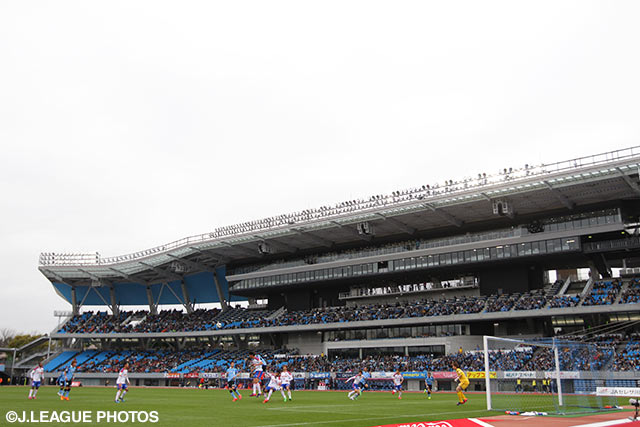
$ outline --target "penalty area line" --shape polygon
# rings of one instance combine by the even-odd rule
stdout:
[[[364,421],[375,420],[390,419],[404,417],[410,417],[429,416],[429,417],[445,415],[459,414],[459,411],[453,411],[449,412],[432,413],[422,414],[402,414],[390,416],[359,418],[354,418],[325,421],[317,421],[296,423],[280,424],[260,425],[254,427],[278,427],[301,426],[309,425],[330,424],[355,421]],[[486,412],[486,410],[470,410],[465,413],[478,412]]]

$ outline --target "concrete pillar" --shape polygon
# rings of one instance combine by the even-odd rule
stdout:
[[[218,279],[216,270],[214,268],[213,273],[214,282],[221,306],[223,312],[228,310],[229,307],[223,291]]]
[[[186,284],[184,277],[181,281],[181,287],[183,300],[183,304],[187,311],[187,313],[191,313],[195,310],[193,310],[193,305],[191,302]]]
[[[77,298],[77,294],[76,287],[72,285],[71,290],[72,308],[72,312],[74,316],[78,314],[79,312],[79,308]]]
[[[147,286],[146,289],[149,307],[150,313],[153,315],[157,315],[157,308],[154,301],[152,292],[150,286]]]

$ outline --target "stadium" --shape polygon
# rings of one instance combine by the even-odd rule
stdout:
[[[616,421],[630,416],[616,407],[627,405],[640,383],[640,146],[547,164],[526,164],[494,173],[421,184],[416,187],[229,226],[129,254],[105,257],[97,253],[41,253],[37,268],[50,283],[50,290],[69,304],[69,311],[58,313],[61,322],[48,335],[19,348],[1,350],[15,355],[3,374],[5,384],[27,384],[36,363],[43,359],[44,382],[57,390],[57,381],[73,362],[76,367],[70,402],[79,409],[97,406],[97,400],[113,399],[115,380],[126,365],[132,391],[124,404],[142,410],[160,399],[168,405],[159,410],[162,423],[181,422],[184,412],[190,412],[189,425],[265,425],[263,414],[269,414],[270,425],[367,425],[449,420],[511,426],[507,412],[556,415],[555,423],[565,424],[576,414]],[[267,376],[287,367],[292,376],[292,395],[276,392],[267,403],[251,397],[253,359],[259,356]],[[456,413],[457,365],[463,370],[469,382],[463,407]],[[238,369],[236,384],[245,399],[232,402],[227,375],[232,361]],[[367,383],[357,401],[346,397],[361,370]],[[226,414],[215,421],[200,413],[200,407],[213,405]],[[402,409],[389,397],[401,374]],[[17,395],[1,394],[27,410],[24,386]],[[550,419],[532,417],[531,423],[546,426]],[[432,377],[434,390],[427,390],[427,377]],[[50,392],[40,400],[59,398]]]

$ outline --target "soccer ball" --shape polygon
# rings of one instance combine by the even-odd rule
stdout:
[[[221,322],[218,322],[216,325],[217,328],[220,329],[221,329],[223,325],[222,324]]]

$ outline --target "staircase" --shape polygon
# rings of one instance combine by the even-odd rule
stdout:
[[[278,318],[284,314],[287,310],[286,310],[285,306],[283,306],[277,310],[273,313],[265,318],[267,320],[273,320]]]

